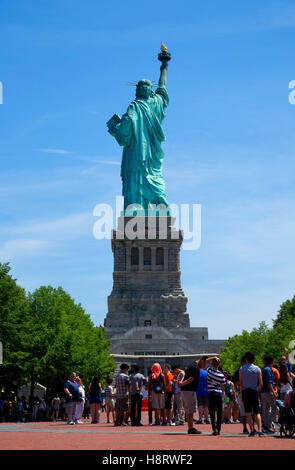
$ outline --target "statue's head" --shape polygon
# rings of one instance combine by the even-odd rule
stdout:
[[[153,84],[150,80],[146,79],[142,79],[138,81],[136,87],[136,98],[144,98],[146,99],[152,96],[153,92],[152,88]]]

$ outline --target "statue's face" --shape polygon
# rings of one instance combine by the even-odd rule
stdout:
[[[146,98],[146,99],[150,97],[152,93],[152,87],[149,81],[147,80],[140,80],[137,85],[137,97],[142,98]]]

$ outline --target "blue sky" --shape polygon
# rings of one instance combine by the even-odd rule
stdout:
[[[219,339],[256,326],[263,319],[270,324],[282,302],[295,294],[295,257],[294,253],[295,209],[294,182],[295,178],[294,135],[295,106],[288,102],[289,82],[295,79],[294,52],[295,2],[284,0],[274,2],[270,0],[239,2],[227,0],[145,3],[130,1],[120,2],[61,0],[0,0],[0,80],[3,84],[3,102],[0,106],[0,260],[11,262],[13,276],[30,292],[43,284],[60,285],[82,304],[96,324],[102,323],[107,310],[107,299],[112,287],[112,254],[109,240],[98,241],[92,236],[94,206],[99,203],[115,204],[115,196],[121,193],[120,170],[121,149],[107,132],[105,123],[114,113],[123,114],[136,91],[127,83],[144,77],[157,81],[159,74],[158,51],[162,40],[173,55],[168,72],[168,88],[170,102],[163,125],[167,137],[163,170],[168,200],[172,203],[198,203],[202,205],[202,244],[198,251],[182,251],[182,286],[189,299],[188,306],[192,326],[208,326],[211,339]]]

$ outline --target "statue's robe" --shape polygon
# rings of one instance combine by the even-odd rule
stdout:
[[[168,94],[165,87],[159,86],[154,94],[147,100],[137,99],[130,104],[126,113],[122,117],[120,123],[116,125],[115,129],[112,133],[120,145],[124,147],[121,168],[121,175],[123,186],[124,208],[132,204],[139,204],[146,210],[149,204],[163,204],[168,208],[168,204],[165,193],[165,185],[162,174],[162,162],[164,153],[160,144],[166,139],[161,124],[164,117],[164,109],[168,106],[169,100]]]

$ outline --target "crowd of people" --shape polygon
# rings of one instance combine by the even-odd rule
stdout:
[[[147,400],[149,424],[155,426],[181,426],[187,424],[189,434],[201,434],[194,424],[211,423],[213,435],[220,435],[222,423],[242,422],[243,432],[249,436],[271,434],[276,431],[280,410],[286,406],[291,406],[295,411],[295,376],[292,372],[291,364],[287,360],[286,356],[281,356],[280,365],[275,365],[272,356],[264,356],[264,367],[261,369],[254,364],[254,354],[248,350],[241,359],[241,365],[232,376],[221,369],[219,357],[204,357],[192,363],[183,371],[178,365],[165,364],[163,370],[159,363],[154,363],[146,378],[136,364],[129,368],[128,364],[121,364],[120,371],[114,380],[108,379],[104,391],[98,377],[94,378],[89,388],[89,399],[91,420],[93,424],[100,423],[100,412],[104,406],[108,423],[112,422],[115,426],[142,426],[142,403],[144,396]],[[64,386],[67,404],[66,412],[69,424],[81,423],[82,409],[79,402],[86,400],[78,377],[73,372]],[[199,415],[194,417],[197,410]]]
[[[249,351],[241,358],[241,364],[232,376],[221,369],[219,357],[204,357],[191,363],[183,370],[177,365],[164,364],[163,370],[159,363],[154,363],[146,378],[140,371],[138,365],[121,364],[119,373],[113,378],[108,378],[103,389],[99,376],[94,376],[86,391],[83,381],[83,375],[72,372],[64,384],[62,395],[57,394],[47,402],[43,399],[33,401],[29,411],[29,405],[23,397],[13,401],[0,398],[0,422],[5,420],[14,413],[17,422],[25,421],[25,414],[30,415],[32,421],[65,420],[69,425],[82,424],[84,419],[90,418],[93,425],[101,422],[101,412],[106,412],[106,422],[118,426],[142,426],[142,406],[144,398],[147,404],[149,426],[187,426],[188,434],[202,434],[194,425],[211,424],[212,435],[219,436],[223,423],[241,423],[243,433],[249,436],[271,434],[277,432],[280,413],[286,406],[295,410],[295,375],[292,371],[289,357],[282,356],[278,366],[271,356],[264,356],[264,366],[261,370],[256,364],[253,352]]]

